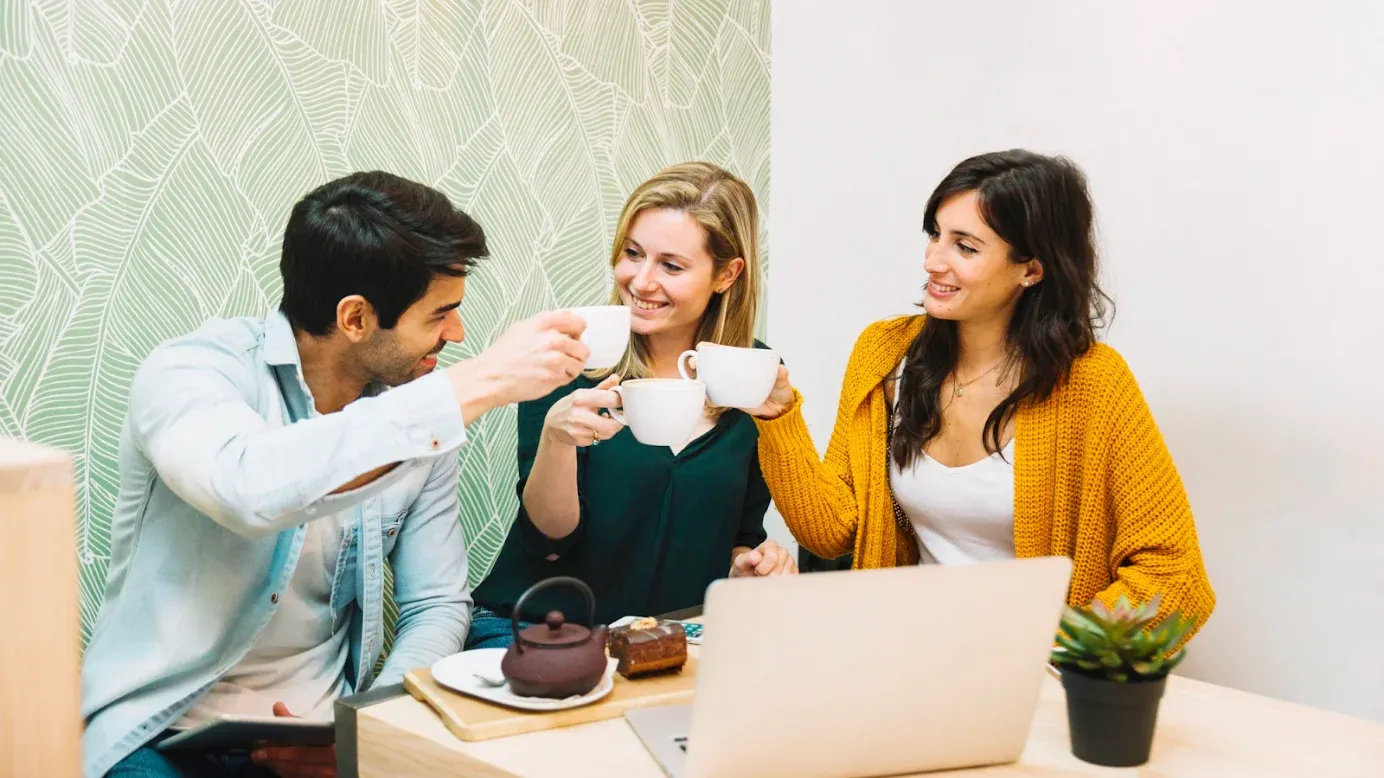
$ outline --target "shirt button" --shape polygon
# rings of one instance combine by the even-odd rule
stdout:
[[[430,441],[430,444],[433,449],[438,449],[440,446],[440,442],[435,438]]]
[[[391,528],[387,533],[388,536],[392,537],[396,534],[397,530],[398,529]]]
[[[275,604],[278,602],[279,596],[277,592],[271,594],[270,601]]]

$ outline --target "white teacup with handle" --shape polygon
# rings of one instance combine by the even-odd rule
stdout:
[[[580,340],[588,346],[590,353],[584,365],[585,370],[608,369],[617,365],[626,352],[630,334],[631,320],[630,308],[623,305],[606,305],[571,308],[571,311],[587,323]]]
[[[716,407],[750,409],[759,407],[767,400],[776,381],[780,359],[775,351],[768,349],[735,347],[703,342],[696,349],[683,352],[678,359],[679,374],[691,381],[688,369],[688,359],[695,357],[695,380],[705,383],[709,402]]]
[[[611,416],[617,421],[629,427],[636,440],[646,445],[680,447],[690,440],[705,412],[706,388],[700,381],[653,378],[626,381],[611,389],[620,397],[622,407],[609,409]]]

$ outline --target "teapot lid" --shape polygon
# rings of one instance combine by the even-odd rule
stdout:
[[[529,645],[551,648],[571,646],[587,640],[591,633],[590,629],[579,624],[566,623],[565,618],[561,611],[553,610],[548,613],[544,623],[532,625],[520,631],[519,636],[522,642]]]

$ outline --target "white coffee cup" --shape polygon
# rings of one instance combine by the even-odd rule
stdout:
[[[701,343],[696,350],[689,350],[680,355],[678,362],[679,373],[685,378],[691,379],[687,369],[687,359],[696,357],[696,380],[706,384],[708,397],[711,404],[718,407],[748,409],[757,408],[767,400],[776,381],[780,359],[777,353],[769,349],[731,347],[712,343]]]
[[[629,427],[636,440],[644,444],[658,446],[681,446],[690,440],[705,412],[706,386],[699,381],[655,378],[625,381],[611,390],[620,396],[622,408],[610,408],[611,417]]]
[[[572,308],[572,312],[583,318],[587,325],[580,340],[588,346],[590,354],[583,368],[589,370],[615,367],[625,354],[629,340],[631,321],[630,309],[623,305],[608,305]]]

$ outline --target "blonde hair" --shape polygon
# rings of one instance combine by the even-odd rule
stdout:
[[[762,275],[759,260],[759,218],[754,193],[744,181],[716,165],[705,162],[687,162],[667,167],[635,189],[628,199],[618,221],[610,259],[612,269],[620,261],[635,217],[647,208],[679,210],[693,219],[706,233],[705,249],[714,261],[714,278],[737,256],[745,261],[742,272],[724,293],[713,293],[691,345],[704,342],[740,347],[754,347]],[[644,337],[632,333],[625,355],[613,370],[593,371],[593,377],[603,377],[615,372],[625,379],[647,378],[653,374]],[[618,288],[613,288],[609,304],[625,304]]]

